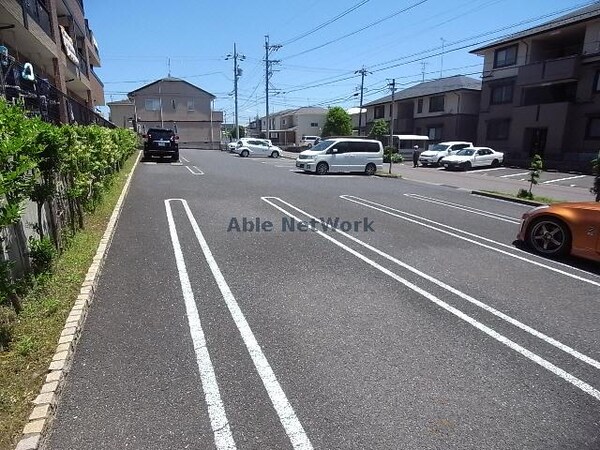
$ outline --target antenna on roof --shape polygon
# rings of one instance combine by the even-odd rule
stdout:
[[[167,58],[168,62],[168,76],[170,79],[171,75],[171,61],[170,57]]]

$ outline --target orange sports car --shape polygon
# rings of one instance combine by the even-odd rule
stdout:
[[[525,243],[534,251],[540,254],[548,256],[559,256],[569,254],[600,262],[600,202],[582,202],[578,203],[562,203],[537,207],[523,214],[521,226],[516,239]]]

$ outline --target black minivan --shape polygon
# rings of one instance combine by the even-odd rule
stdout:
[[[150,128],[144,136],[145,140],[144,145],[144,150],[143,155],[144,159],[149,159],[153,157],[166,157],[171,159],[171,161],[179,161],[179,156],[178,137],[172,129],[154,128]]]

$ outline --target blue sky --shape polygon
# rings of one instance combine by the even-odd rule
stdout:
[[[273,92],[270,97],[270,112],[301,106],[358,106],[358,89],[361,77],[353,72],[364,67],[371,72],[365,79],[365,103],[388,94],[384,87],[395,77],[400,88],[439,77],[442,64],[441,49],[444,44],[443,76],[466,74],[479,78],[483,59],[469,53],[469,48],[453,51],[449,50],[509,34],[549,20],[559,11],[589,4],[583,0],[375,0],[220,1],[174,0],[167,9],[164,1],[88,0],[85,4],[86,16],[99,44],[103,66],[96,71],[104,82],[107,101],[125,98],[126,93],[156,79],[167,76],[169,58],[172,76],[182,78],[216,95],[215,109],[226,111],[228,123],[233,119],[233,63],[225,57],[232,52],[234,41],[246,60],[239,62],[244,74],[239,78],[239,120],[242,125],[255,116],[265,114],[264,57],[265,34],[269,34],[271,43],[284,45],[270,57],[280,61],[271,80]]]

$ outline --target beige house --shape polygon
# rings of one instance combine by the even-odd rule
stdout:
[[[0,0],[0,44],[8,48],[10,54],[19,64],[31,63],[37,77],[46,79],[55,87],[89,109],[105,104],[103,84],[94,72],[94,68],[101,65],[98,44],[85,17],[83,0]],[[62,121],[67,122],[68,116],[73,114],[63,102],[60,113]]]
[[[304,136],[320,136],[323,128],[328,110],[320,107],[303,107],[299,108],[283,110],[269,115],[269,139],[278,145],[287,146],[299,145]],[[251,123],[248,128],[250,133],[258,137],[266,136],[266,116]]]
[[[446,141],[467,141],[476,142],[478,117],[481,92],[481,81],[461,75],[457,75],[424,82],[396,92],[394,100],[394,134],[427,135],[430,140],[430,144]],[[361,134],[368,134],[376,120],[381,119],[391,122],[391,94],[365,105],[367,111]]]
[[[151,83],[129,93],[128,99],[108,104],[111,111],[111,121],[120,127],[128,128],[137,126],[137,131],[143,133],[150,128],[157,127],[174,129],[179,137],[180,145],[191,146],[198,146],[211,145],[220,141],[220,132],[223,115],[222,111],[213,111],[212,104],[215,96],[188,82],[178,78],[168,77]]]

